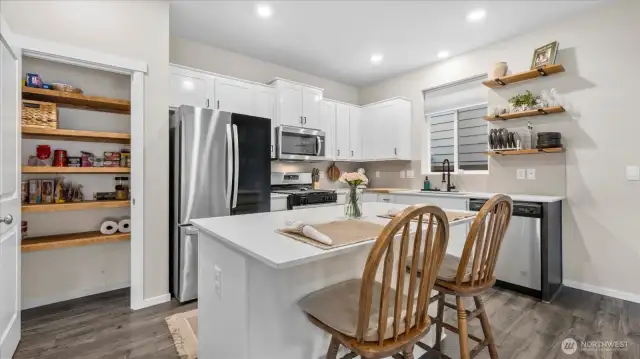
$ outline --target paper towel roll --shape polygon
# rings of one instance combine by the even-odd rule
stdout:
[[[118,223],[112,220],[106,220],[101,224],[100,231],[101,233],[107,235],[111,235],[117,232],[118,230]]]
[[[130,233],[131,231],[131,222],[129,218],[127,218],[120,220],[118,223],[118,230],[122,233]]]

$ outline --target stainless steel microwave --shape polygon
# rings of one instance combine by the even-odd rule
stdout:
[[[290,126],[279,126],[277,129],[277,137],[278,159],[285,160],[305,161],[320,160],[324,159],[325,155],[325,132],[321,130]]]

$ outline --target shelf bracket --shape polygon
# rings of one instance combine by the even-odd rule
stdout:
[[[542,76],[546,76],[549,75],[545,72],[544,67],[538,67],[537,70],[541,77]]]
[[[544,115],[548,115],[549,113],[543,109],[538,109],[538,112],[542,113]]]
[[[506,86],[506,82],[505,84],[500,78],[498,78],[494,79],[495,82],[502,86]]]

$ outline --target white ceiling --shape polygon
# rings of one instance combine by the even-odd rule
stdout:
[[[282,2],[238,1],[171,1],[171,33],[175,35],[354,86],[367,85],[440,60],[436,54],[441,50],[448,50],[453,56],[571,15],[597,3],[593,1],[565,1],[286,1]],[[482,23],[467,23],[466,13],[478,8],[487,9],[487,17]],[[257,3],[271,5],[274,15],[266,19],[256,16]],[[380,65],[371,65],[370,58],[373,53],[384,53],[384,59]]]

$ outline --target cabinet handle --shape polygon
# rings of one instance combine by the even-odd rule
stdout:
[[[270,151],[273,152],[273,145],[270,145]]]
[[[303,122],[303,116],[300,116],[300,123],[302,126]]]
[[[337,153],[338,157],[340,155],[340,151],[338,148]]]
[[[210,101],[208,98],[206,101],[206,106],[208,109],[210,105]]]
[[[354,152],[352,149],[351,151],[351,155],[353,158],[354,154]]]
[[[394,148],[394,155],[397,155],[397,148]]]
[[[217,109],[221,108],[220,107],[220,102],[218,99],[217,104]]]
[[[304,118],[304,124],[308,123],[307,122],[306,115]]]

